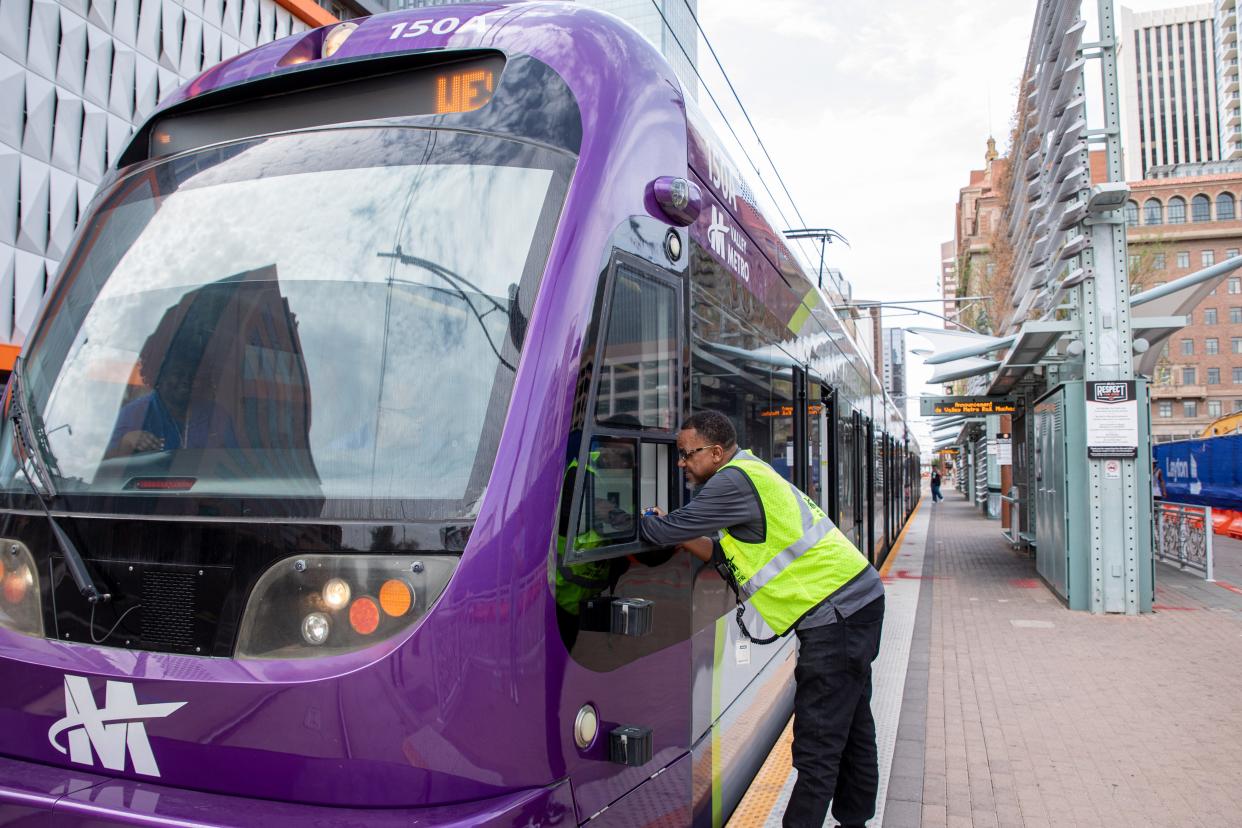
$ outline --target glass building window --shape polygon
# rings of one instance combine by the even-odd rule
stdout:
[[[1198,416],[1197,409],[1197,401],[1183,401],[1183,416],[1186,418],[1195,418]]]
[[[1206,222],[1210,220],[1210,201],[1206,195],[1200,194],[1192,197],[1191,208],[1191,216],[1193,222]]]
[[[1125,219],[1127,226],[1138,226],[1139,222],[1139,209],[1137,203],[1133,201],[1127,201],[1124,210]]]
[[[1163,223],[1163,205],[1158,199],[1149,199],[1144,204],[1144,225],[1159,225]]]
[[[1225,258],[1227,259],[1237,257],[1239,254],[1239,249],[1235,248],[1230,248],[1225,250]]]
[[[1188,268],[1190,265],[1190,255],[1188,251],[1181,251],[1176,254],[1177,268]]]
[[[1217,220],[1233,220],[1235,217],[1235,200],[1233,194],[1225,192],[1217,196],[1216,201],[1216,214]]]
[[[1196,382],[1197,369],[1194,367],[1184,367],[1182,370],[1182,385],[1194,385]]]
[[[1242,337],[1231,337],[1231,352],[1235,354],[1242,354]]]
[[[1231,324],[1242,324],[1242,307],[1231,307],[1229,318]]]
[[[1207,369],[1207,385],[1216,385],[1220,384],[1220,369],[1215,367]]]
[[[1242,277],[1229,277],[1227,284],[1227,289],[1229,294],[1238,294],[1242,293]]]
[[[1158,409],[1159,417],[1164,418],[1171,418],[1173,415],[1173,405],[1171,401],[1162,401],[1158,403]]]
[[[1233,412],[1235,413],[1242,412],[1242,399],[1235,399],[1233,402]]]
[[[1215,264],[1215,257],[1214,250],[1203,250],[1201,253],[1201,264],[1205,267]]]
[[[1162,253],[1157,253],[1153,255],[1152,263],[1153,269],[1162,270],[1166,268],[1166,254]]]
[[[1215,355],[1219,353],[1219,340],[1214,337],[1205,339],[1205,354],[1210,355]]]
[[[1180,197],[1175,196],[1169,200],[1168,207],[1168,224],[1182,224],[1186,222],[1186,201]]]
[[[1217,309],[1214,308],[1204,309],[1204,316],[1203,323],[1206,325],[1213,325],[1217,324]]]
[[[1181,355],[1188,356],[1194,354],[1194,340],[1189,338],[1185,339],[1182,339],[1180,345],[1180,351]]]
[[[1217,418],[1222,416],[1222,400],[1207,400],[1207,415],[1212,418]]]
[[[1242,384],[1242,367],[1232,367],[1232,380],[1234,384]]]

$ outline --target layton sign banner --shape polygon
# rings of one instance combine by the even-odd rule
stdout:
[[[1138,425],[1139,415],[1135,381],[1087,381],[1086,389],[1087,450],[1089,458],[1136,458],[1138,445]]]

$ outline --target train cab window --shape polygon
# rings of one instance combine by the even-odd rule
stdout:
[[[611,297],[607,335],[600,367],[595,417],[599,423],[627,427],[669,429],[673,427],[672,387],[676,373],[676,317],[677,295],[672,286],[645,276],[622,264],[618,264]]]
[[[585,461],[586,473],[578,472],[571,514],[575,515],[570,562],[601,559],[645,550],[637,531],[640,509],[655,505],[668,511],[677,471],[673,458],[679,402],[679,294],[674,284],[632,257],[619,253],[609,273],[595,359],[593,400],[585,410],[594,412],[586,455],[580,455],[579,468]]]
[[[642,474],[640,480],[640,508],[657,506],[666,512],[670,510],[669,495],[670,484],[669,475],[662,472],[670,468],[673,447],[665,443],[643,442],[641,446],[642,466]]]
[[[632,542],[637,539],[637,515],[635,486],[637,470],[635,440],[597,437],[591,441],[587,473],[584,477],[584,491],[575,547],[580,550],[597,548],[610,544]]]

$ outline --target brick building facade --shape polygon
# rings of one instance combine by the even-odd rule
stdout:
[[[1126,207],[1131,281],[1137,291],[1163,284],[1239,254],[1242,249],[1242,220],[1237,199],[1242,195],[1242,175],[1210,175],[1196,177],[1147,180],[1131,183],[1131,199]],[[1242,272],[1228,276],[1192,313],[1191,324],[1168,340],[1152,381],[1152,431],[1155,442],[1198,436],[1213,419],[1242,409]]]

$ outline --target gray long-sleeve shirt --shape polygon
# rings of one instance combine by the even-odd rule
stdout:
[[[766,538],[766,520],[757,491],[745,473],[736,467],[721,469],[701,485],[689,503],[663,517],[644,517],[639,525],[643,539],[653,544],[671,545],[704,536],[714,538],[714,560],[723,560],[723,553],[717,537],[719,531],[727,528],[732,536],[745,543],[760,543]],[[884,594],[882,581],[874,568],[868,566],[862,573],[808,613],[796,625],[798,629],[808,629],[834,623],[838,614],[844,619]]]

